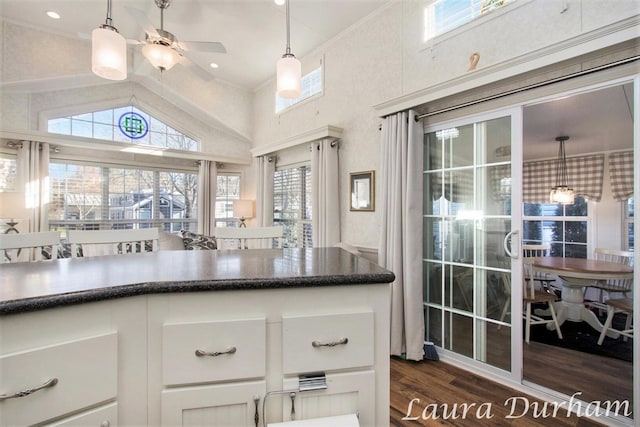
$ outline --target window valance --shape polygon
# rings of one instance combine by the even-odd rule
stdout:
[[[602,197],[602,192],[604,168],[604,154],[567,158],[568,185],[574,189],[575,194],[596,201],[600,201]],[[549,194],[556,181],[556,160],[525,162],[523,166],[523,201],[529,203],[549,203]]]
[[[629,151],[625,152],[621,152],[611,153],[609,156],[609,170],[611,187],[614,199],[620,201],[626,200],[634,196],[634,188],[633,151]]]

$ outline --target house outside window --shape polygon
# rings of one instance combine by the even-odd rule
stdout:
[[[113,167],[99,164],[52,161],[49,166],[51,201],[49,205],[48,217],[51,230],[65,231],[71,229],[93,230],[98,229],[132,229],[157,227],[161,230],[175,233],[182,229],[195,231],[197,227],[197,186],[198,176],[196,171],[184,171],[121,167]]]
[[[551,244],[551,256],[558,257],[588,258],[588,236],[590,221],[587,201],[582,197],[577,197],[573,205],[529,203],[524,203],[523,232],[523,244]]]
[[[217,179],[217,188],[215,209],[216,227],[236,227],[238,224],[238,219],[233,216],[233,200],[240,200],[240,190],[241,178],[240,174],[218,174]]]
[[[284,247],[292,247],[297,248],[312,247],[312,217],[311,168],[309,164],[299,166],[277,169],[274,176],[274,225],[282,226],[284,230]]]

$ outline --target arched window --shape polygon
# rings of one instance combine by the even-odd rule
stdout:
[[[108,109],[52,119],[48,119],[48,132],[54,133],[123,143],[189,151],[198,151],[198,141],[188,136],[138,108],[131,106]]]

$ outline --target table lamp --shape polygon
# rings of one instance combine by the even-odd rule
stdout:
[[[240,219],[240,223],[239,227],[246,227],[245,220],[254,217],[254,200],[233,200],[233,216]]]
[[[20,233],[16,228],[19,219],[27,219],[29,214],[25,204],[25,194],[22,192],[0,192],[0,218],[3,223],[2,225],[8,226],[4,232],[5,234],[12,233]]]

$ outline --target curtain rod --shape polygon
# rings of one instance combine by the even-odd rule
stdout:
[[[416,120],[455,110],[485,102],[501,98],[529,90],[545,86],[600,71],[604,70],[636,61],[640,58],[640,54],[632,57],[585,70],[533,84],[493,95],[478,99],[454,106],[445,108],[416,116]]]

